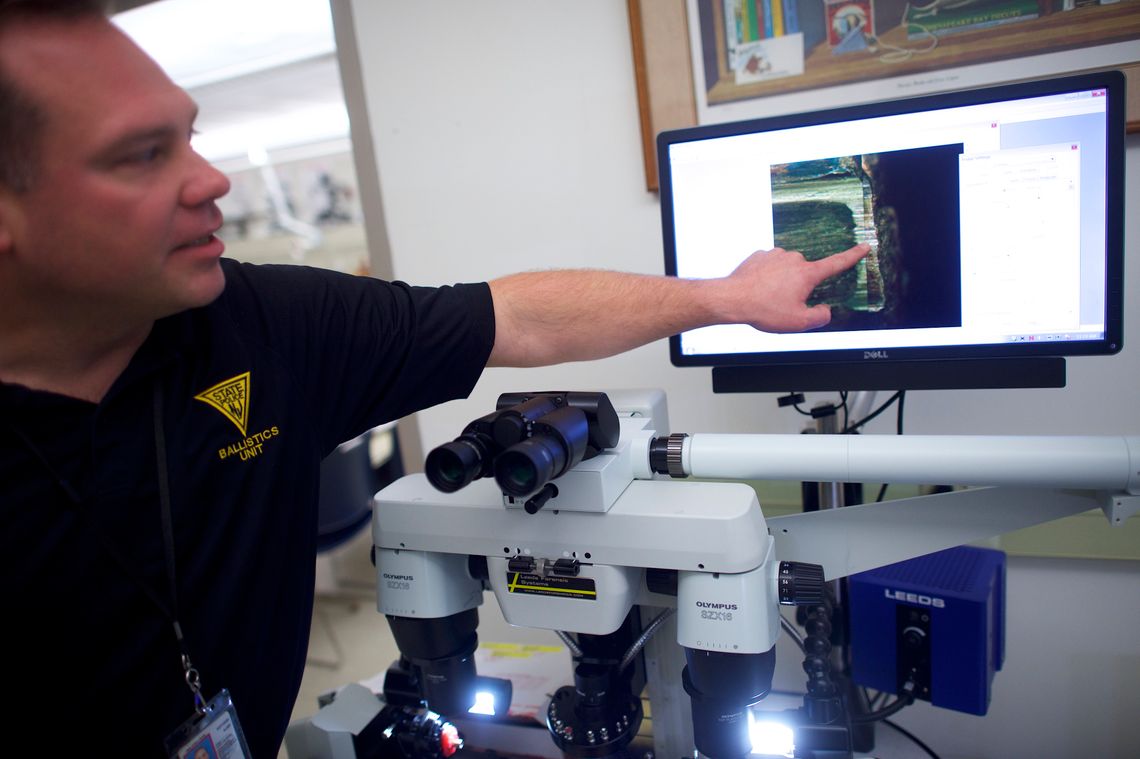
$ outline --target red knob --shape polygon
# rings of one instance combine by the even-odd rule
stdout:
[[[450,757],[463,747],[463,741],[454,725],[448,723],[441,729],[440,740],[441,752],[443,757]]]

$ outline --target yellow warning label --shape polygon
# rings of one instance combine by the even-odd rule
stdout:
[[[507,572],[508,593],[545,595],[576,598],[588,600],[596,600],[597,596],[595,582],[592,578],[545,576],[527,573],[513,573]]]
[[[221,382],[195,396],[195,399],[206,403],[220,412],[236,426],[244,437],[246,433],[250,393],[250,371]]]

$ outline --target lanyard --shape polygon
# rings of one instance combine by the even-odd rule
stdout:
[[[164,422],[164,399],[160,383],[156,380],[153,387],[154,432],[158,486],[163,537],[163,547],[169,586],[170,605],[165,604],[103,532],[84,507],[83,499],[75,489],[58,471],[23,431],[10,422],[9,427],[60,487],[72,503],[75,511],[96,536],[103,549],[108,553],[125,575],[131,579],[151,602],[171,622],[178,645],[185,680],[193,696],[195,710],[200,716],[206,713],[206,704],[201,695],[200,675],[190,659],[179,622],[175,557]]]

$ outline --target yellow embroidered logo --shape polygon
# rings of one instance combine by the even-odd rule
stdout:
[[[244,437],[246,433],[250,394],[250,371],[223,381],[193,397],[211,406],[220,412],[236,426]]]

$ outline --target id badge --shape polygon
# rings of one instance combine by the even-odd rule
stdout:
[[[229,691],[224,689],[208,702],[202,715],[196,714],[185,722],[165,740],[166,750],[170,759],[249,759],[250,755]]]

